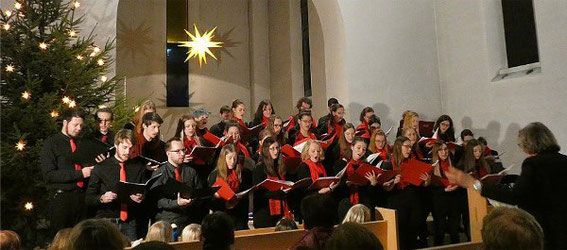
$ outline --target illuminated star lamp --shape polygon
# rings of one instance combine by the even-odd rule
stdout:
[[[24,206],[25,210],[27,211],[31,211],[34,207],[33,203],[31,202],[26,202]]]
[[[207,63],[206,58],[207,54],[216,60],[217,60],[216,56],[211,52],[209,48],[220,48],[222,43],[223,42],[215,42],[210,40],[215,36],[211,34],[213,34],[216,29],[216,27],[209,31],[205,31],[202,36],[194,24],[194,30],[195,36],[186,30],[185,31],[192,41],[187,41],[181,42],[182,44],[178,47],[186,47],[190,48],[187,53],[188,55],[185,61],[186,63],[190,59],[194,57],[199,57],[199,64],[201,68],[203,62]]]

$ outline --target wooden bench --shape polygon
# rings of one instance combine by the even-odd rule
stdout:
[[[305,234],[306,230],[302,229],[274,232],[272,227],[270,232],[265,231],[269,229],[264,229],[242,230],[247,232],[238,233],[239,235],[235,237],[235,243],[233,244],[233,248],[238,249],[265,249],[276,250],[280,249],[284,250],[289,248],[299,241]],[[391,227],[392,222],[387,220],[369,222],[362,224],[376,235],[383,245],[386,250],[397,250],[397,230],[395,225]],[[196,250],[202,248],[202,242],[176,242],[174,243],[169,243],[177,250]],[[386,218],[395,218],[395,210],[385,209],[380,208],[379,211]],[[389,232],[394,228],[395,232]],[[394,241],[393,245],[390,241]]]
[[[235,237],[241,236],[258,234],[262,233],[266,233],[275,232],[275,227],[270,227],[266,228],[252,229],[245,230],[241,230],[235,231]],[[299,224],[298,227],[298,229],[303,229],[303,224]]]

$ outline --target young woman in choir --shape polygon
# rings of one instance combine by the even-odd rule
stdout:
[[[253,209],[253,222],[254,228],[274,227],[279,220],[283,217],[289,218],[293,218],[290,208],[286,199],[286,193],[282,190],[274,191],[270,191],[260,188],[254,190]],[[281,155],[279,143],[270,137],[263,141],[260,158],[257,164],[253,171],[253,185],[257,185],[267,179],[276,180],[287,180],[286,172]]]
[[[433,147],[432,156],[432,162],[438,162],[434,167],[433,175],[445,181],[445,183],[441,182],[437,182],[431,185],[432,195],[432,213],[434,220],[434,226],[435,230],[434,239],[434,244],[438,246],[443,244],[445,232],[449,233],[451,242],[452,244],[459,243],[459,230],[460,222],[459,199],[459,192],[456,191],[458,186],[449,184],[445,173],[453,166],[450,156],[449,149],[443,140],[437,140]]]
[[[472,139],[467,142],[465,149],[464,155],[459,164],[458,168],[468,173],[470,173],[476,178],[481,178],[488,174],[496,173],[502,170],[502,168],[496,165],[491,165],[486,161],[482,146],[477,139]]]
[[[346,157],[346,152],[350,149],[352,144],[355,137],[355,132],[354,127],[352,123],[345,123],[345,124],[342,129],[342,133],[341,133],[338,141],[338,145],[332,148],[332,158],[333,162],[337,162],[336,161]]]
[[[366,139],[370,139],[371,132],[370,131],[370,123],[369,125],[370,119],[374,116],[374,112],[373,108],[369,107],[365,107],[361,112],[359,119],[361,123],[357,126],[356,131],[357,136],[360,136]]]
[[[387,138],[383,130],[379,129],[375,129],[370,138],[370,144],[369,148],[370,154],[378,154],[378,157],[368,163],[374,165],[378,164],[378,162],[382,161],[387,162],[385,161],[389,161],[390,154],[392,150],[391,146],[388,143]]]
[[[223,147],[220,153],[216,168],[209,176],[208,181],[209,186],[213,186],[218,180],[226,183],[234,193],[246,190],[252,187],[252,175],[251,171],[238,162],[238,151],[233,144],[228,144]],[[225,211],[233,220],[236,230],[248,229],[248,214],[249,206],[248,195],[240,199],[234,198],[228,201],[224,199],[216,192],[211,206],[213,211]]]
[[[302,161],[298,168],[298,179],[311,178],[312,183],[321,177],[328,176],[327,172],[325,168],[322,163],[322,161],[324,158],[324,151],[320,143],[314,140],[309,140],[303,149],[301,155]],[[330,193],[332,189],[336,187],[339,184],[337,183],[327,187],[316,191],[322,194],[326,193]]]
[[[297,119],[296,123],[299,124],[293,129],[289,131],[288,139],[287,144],[294,146],[299,143],[303,142],[306,138],[317,139],[314,133],[311,132],[312,124],[312,119],[311,112],[307,111],[302,111],[297,115]]]
[[[147,113],[156,112],[156,108],[154,103],[150,100],[145,100],[141,105],[136,112],[132,121],[124,125],[124,129],[129,129],[136,132],[136,134],[138,134],[142,133],[142,119],[143,115]]]
[[[312,107],[312,101],[310,98],[306,97],[301,97],[297,102],[296,107],[298,111],[298,114],[289,116],[288,120],[290,120],[288,124],[284,129],[289,132],[291,129],[295,127],[298,119],[298,116],[301,112],[306,111],[311,111]],[[312,116],[313,125],[314,129],[317,125],[316,121],[315,121]]]
[[[423,213],[422,204],[418,187],[404,181],[399,174],[396,178],[384,184],[386,190],[390,190],[388,200],[388,206],[393,209],[397,209],[400,238],[400,249],[412,249],[417,248],[417,236],[421,229],[423,221]],[[400,173],[402,168],[409,167],[409,163],[411,158],[412,144],[409,138],[402,136],[397,138],[394,144],[391,159],[392,168]],[[423,185],[427,185],[430,178],[428,174],[423,174],[420,179],[424,180]]]
[[[251,127],[255,126],[259,124],[263,124],[264,128],[268,126],[269,119],[275,112],[273,108],[272,103],[268,100],[262,100],[259,104],[257,109],[254,115],[254,118],[251,124]]]
[[[413,128],[409,127],[402,130],[402,135],[410,140],[411,146],[411,154],[412,158],[415,158],[419,160],[424,160],[425,157],[422,149],[418,142],[418,136],[416,130]]]
[[[257,150],[255,150],[253,155],[252,158],[255,161],[253,162],[257,162],[260,156],[261,152],[261,147],[263,143],[264,140],[269,137],[273,137],[273,135],[271,131],[267,129],[264,129],[259,133],[258,138],[258,146]]]
[[[246,111],[246,106],[243,101],[239,100],[240,99],[236,99],[232,102],[231,111],[232,109],[231,115],[231,119],[237,122],[237,123],[243,130],[248,128],[246,124],[243,119],[244,119],[244,115]]]
[[[270,131],[273,135],[276,140],[281,144],[279,145],[283,145],[285,141],[285,132],[283,129],[283,119],[278,115],[271,115],[266,129]]]
[[[342,171],[346,171],[337,187],[332,189],[335,196],[339,201],[339,204],[350,203],[350,205],[363,204],[368,207],[374,207],[376,195],[380,195],[384,192],[381,192],[382,188],[378,186],[378,182],[377,180],[378,176],[371,172],[366,174],[365,178],[369,181],[368,185],[361,186],[353,184],[347,184],[347,179],[359,168],[361,164],[365,162],[364,156],[366,155],[367,145],[363,138],[359,137],[355,137],[350,148],[346,154],[346,158],[341,160],[337,161],[334,167],[334,172],[338,173]],[[340,216],[346,214],[346,211],[339,211]],[[372,219],[376,218],[374,213],[372,210],[371,215]]]
[[[433,138],[436,139],[440,139],[446,142],[455,142],[455,134],[453,122],[450,116],[446,115],[441,115],[437,120],[434,126],[434,134],[437,133],[437,138]]]
[[[402,133],[405,128],[410,128],[410,127],[415,129],[418,135],[418,139],[420,137],[419,128],[419,120],[420,122],[419,115],[414,111],[410,110],[406,110],[402,115],[402,118],[400,126],[398,129],[397,136],[403,136],[403,133]]]
[[[342,127],[345,123],[344,117],[345,113],[344,105],[340,104],[334,104],[330,107],[332,118],[324,124],[319,124],[319,127],[317,127],[318,137],[323,138],[321,137],[329,138],[333,135],[336,135],[336,137],[340,137],[342,131]]]
[[[184,163],[186,163],[193,167],[196,170],[200,180],[205,182],[207,178],[212,170],[212,167],[211,167],[214,156],[215,155],[211,155],[211,159],[208,161],[204,161],[200,159],[194,159],[190,154],[195,146],[203,146],[205,143],[204,139],[203,139],[197,135],[197,123],[192,115],[183,115],[179,120],[175,135],[175,136],[180,138],[185,148],[185,156]]]
[[[226,137],[230,137],[232,140],[232,144],[235,144],[236,149],[241,153],[242,153],[244,157],[249,158],[251,157],[251,155],[248,150],[248,149],[241,140],[240,131],[240,125],[233,121],[231,121],[227,123],[226,122],[224,134]]]

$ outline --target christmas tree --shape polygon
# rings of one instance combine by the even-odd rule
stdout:
[[[110,40],[100,47],[94,44],[93,30],[88,32],[83,37],[79,25],[84,18],[75,16],[75,10],[80,7],[80,3],[75,1],[49,0],[17,0],[12,9],[0,10],[1,40],[1,97],[1,228],[17,231],[26,247],[36,246],[50,240],[45,237],[49,223],[46,218],[48,199],[40,167],[39,156],[43,140],[59,131],[61,127],[58,117],[66,109],[81,109],[90,114],[102,106],[109,106],[119,114],[121,119],[114,122],[124,123],[134,111],[125,108],[123,97],[116,97],[115,92],[120,78],[106,76],[113,61],[109,56],[109,52],[114,48],[114,41]],[[90,119],[86,119],[87,125],[95,123]],[[115,129],[122,124],[114,124]]]

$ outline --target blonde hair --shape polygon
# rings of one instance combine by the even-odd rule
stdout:
[[[419,118],[419,116],[416,112],[412,111],[407,111],[407,112],[404,116],[403,120],[403,124],[402,129],[404,130],[408,128],[412,128],[411,125],[412,119],[415,117]],[[419,126],[416,128],[414,128],[416,131],[417,135],[419,135],[419,130],[418,132]]]
[[[167,243],[172,241],[172,231],[173,231],[170,223],[163,221],[159,221],[151,225],[149,229],[145,239],[146,242],[151,241],[158,241],[165,242]]]
[[[133,120],[134,125],[135,123],[136,130],[135,128],[137,134],[140,134],[142,131],[142,118],[145,113],[144,111],[152,108],[155,113],[156,109],[155,103],[150,100],[145,100],[141,105],[139,109],[135,114]]]
[[[315,140],[310,139],[312,140],[307,141],[301,153],[301,159],[304,160],[310,159],[309,153],[309,149],[311,145],[318,145],[321,150],[320,155],[320,161],[324,159],[324,151],[321,144],[317,141]]]
[[[199,241],[201,236],[201,226],[198,224],[192,223],[184,228],[182,232],[181,239],[181,241],[186,242],[195,241]]]
[[[362,204],[358,204],[353,206],[348,210],[348,211],[342,223],[351,222],[358,223],[362,223],[370,221],[370,212],[369,208]]]
[[[525,127],[520,130],[518,134],[518,144],[524,152],[532,154],[538,154],[542,152],[558,152],[560,148],[555,137],[551,131],[543,124],[539,122],[534,122],[529,124]]]

